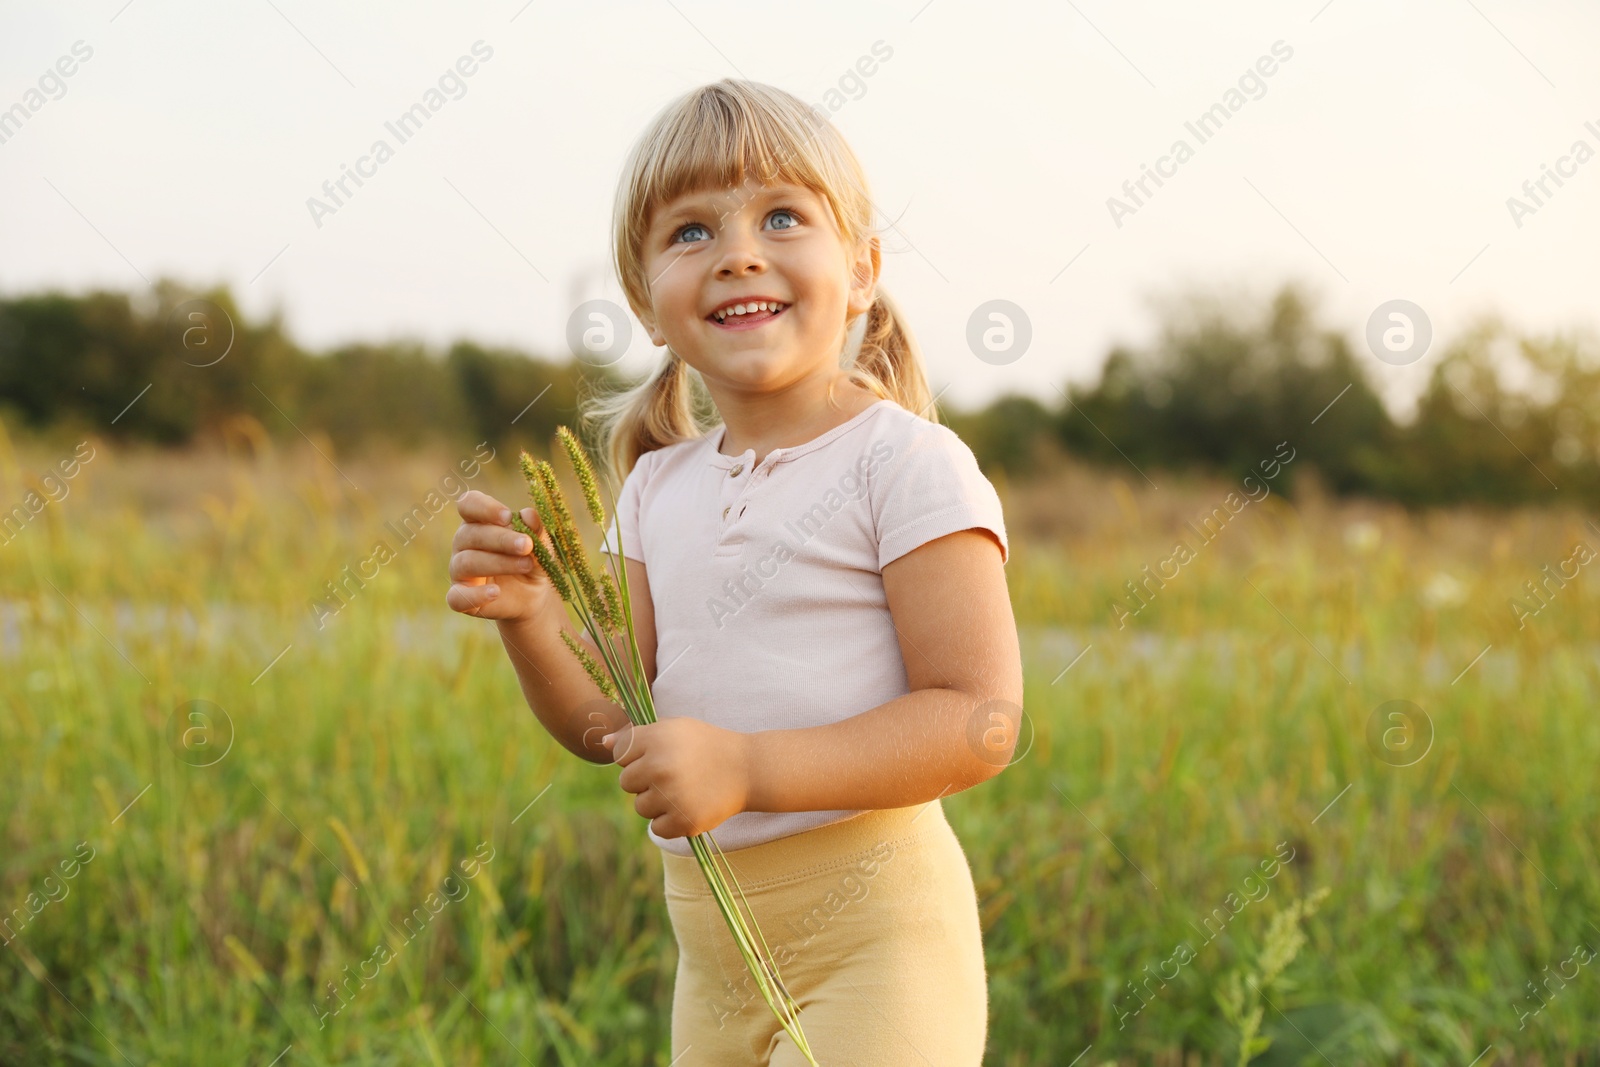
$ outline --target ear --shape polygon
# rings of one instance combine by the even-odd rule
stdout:
[[[667,343],[665,336],[658,330],[652,310],[648,310],[635,313],[644,327],[653,345],[659,347]]]
[[[876,287],[881,267],[880,238],[875,235],[858,241],[855,254],[850,265],[851,283],[847,307],[848,317],[852,319],[869,310],[876,296]]]

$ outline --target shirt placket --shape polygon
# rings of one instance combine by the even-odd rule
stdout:
[[[728,469],[722,479],[720,498],[722,504],[720,529],[723,534],[736,522],[746,506],[743,499],[751,479],[749,467],[746,461],[740,460]]]
[[[769,471],[771,464],[766,462],[753,468],[748,460],[738,460],[725,472],[721,480],[720,502],[721,506],[719,540],[724,539],[748,508],[750,495],[754,484]]]

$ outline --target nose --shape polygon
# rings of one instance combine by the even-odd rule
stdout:
[[[765,271],[764,258],[760,252],[756,237],[748,232],[745,226],[737,222],[727,226],[723,246],[723,255],[717,266],[717,276],[724,279],[759,274]]]

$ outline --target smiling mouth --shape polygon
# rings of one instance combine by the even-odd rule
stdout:
[[[707,320],[724,329],[736,330],[758,326],[773,319],[786,312],[793,305],[776,302],[761,301],[746,305],[737,305],[707,316]]]

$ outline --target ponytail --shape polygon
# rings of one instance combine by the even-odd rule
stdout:
[[[696,409],[705,405],[699,395],[704,389],[697,374],[670,347],[656,372],[638,385],[610,394],[595,394],[580,405],[582,421],[596,425],[607,473],[618,489],[641,455],[703,434],[707,428]]]
[[[940,421],[933,405],[920,351],[897,305],[880,286],[874,301],[866,314],[865,330],[852,364],[847,367],[847,376],[850,381],[882,398],[890,399],[906,410],[936,423]]]

